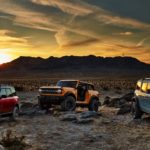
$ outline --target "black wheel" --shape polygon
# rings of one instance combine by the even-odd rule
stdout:
[[[139,104],[139,100],[137,99],[134,104],[134,112],[135,110],[134,115],[134,119],[141,119],[141,118],[143,114],[143,113],[140,109]]]
[[[38,99],[38,104],[41,110],[49,110],[47,109],[51,108],[51,104],[45,104],[41,101],[44,101],[44,98],[40,97]]]
[[[131,107],[131,115],[134,116],[135,116],[135,102],[136,101],[132,102]]]
[[[71,111],[75,110],[76,106],[76,102],[74,97],[70,96],[67,96],[63,102],[62,101],[61,106],[62,110],[67,111]]]
[[[41,101],[41,98],[39,96],[38,100],[38,104],[41,110],[44,110],[44,106]]]
[[[98,112],[99,106],[100,104],[98,99],[92,99],[89,105],[89,108],[88,106],[89,111],[93,111]]]
[[[15,106],[11,115],[10,116],[10,120],[15,121],[16,121],[19,116],[19,108],[16,106]]]

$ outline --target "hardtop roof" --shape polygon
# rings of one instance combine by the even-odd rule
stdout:
[[[71,79],[70,80],[68,79],[66,80],[58,80],[61,81],[74,81],[85,84],[92,85],[94,84],[84,81]]]

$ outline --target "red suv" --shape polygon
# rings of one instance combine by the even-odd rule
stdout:
[[[10,117],[10,119],[15,120],[16,118],[17,116],[18,118],[19,112],[19,99],[17,95],[16,97],[16,92],[14,87],[8,86],[0,86],[0,117]]]

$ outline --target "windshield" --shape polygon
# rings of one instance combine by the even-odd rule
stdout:
[[[58,81],[57,86],[66,87],[76,88],[77,82],[78,81]]]

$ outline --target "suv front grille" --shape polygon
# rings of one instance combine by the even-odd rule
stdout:
[[[58,89],[42,89],[42,94],[58,94],[58,91],[57,93]]]

